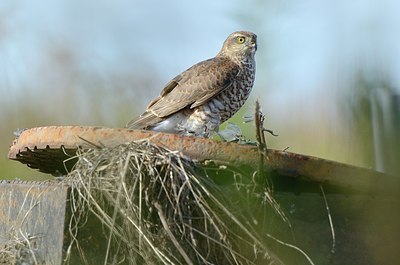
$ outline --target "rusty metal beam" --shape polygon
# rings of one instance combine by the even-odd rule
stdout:
[[[155,144],[163,146],[171,150],[177,150],[192,159],[201,161],[208,160],[213,160],[234,165],[246,165],[255,168],[259,167],[260,155],[258,148],[254,146],[223,142],[200,138],[179,136],[174,134],[161,133],[149,131],[141,131],[122,128],[113,128],[78,126],[50,126],[34,128],[23,131],[11,146],[8,154],[9,158],[26,164],[31,167],[52,174],[65,173],[65,165],[64,161],[68,161],[66,167],[70,168],[74,161],[70,158],[74,156],[78,147],[84,149],[93,148],[93,144],[100,146],[111,147],[131,141],[144,139],[148,139]],[[276,150],[270,150],[265,158],[264,165],[282,175],[319,183],[327,183],[361,192],[393,192],[397,193],[400,189],[400,179],[372,170],[309,156]]]

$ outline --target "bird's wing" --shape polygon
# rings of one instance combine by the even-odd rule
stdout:
[[[239,72],[239,66],[228,58],[222,57],[217,57],[201,62],[193,66],[182,73],[169,82],[162,91],[159,97],[150,103],[146,111],[151,113],[158,117],[165,117],[185,108],[189,106],[193,108],[203,104],[204,103],[232,85]]]

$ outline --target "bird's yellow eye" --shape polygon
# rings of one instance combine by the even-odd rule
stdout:
[[[241,37],[237,37],[236,41],[238,42],[236,43],[243,44],[245,41],[245,37],[239,36]]]

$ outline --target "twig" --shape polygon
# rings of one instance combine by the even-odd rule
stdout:
[[[264,117],[261,112],[260,107],[259,101],[257,100],[256,99],[255,105],[255,109],[254,118],[256,130],[256,137],[257,145],[259,149],[261,154],[266,154],[267,152],[267,147],[264,132],[263,122],[264,124]]]
[[[268,155],[267,147],[264,132],[263,133],[264,125],[264,116],[262,115],[260,105],[258,100],[256,100],[255,103],[255,108],[254,119],[256,131],[256,136],[257,146],[259,150],[259,155],[260,153],[259,160],[258,171],[257,171],[259,176],[264,175],[264,162]],[[272,185],[269,184],[268,178],[266,178],[267,184],[266,182],[267,192],[273,191],[272,190]],[[258,178],[261,179],[261,177]]]
[[[315,265],[309,256],[302,250],[298,247],[288,243],[286,243],[278,239],[267,233],[266,235],[270,238],[281,244],[294,249],[298,251],[307,259],[310,264]]]
[[[333,254],[335,253],[336,243],[335,237],[335,233],[333,225],[332,218],[330,212],[330,211],[326,197],[324,191],[323,187],[320,183],[320,187],[325,204],[328,216],[328,220],[329,220],[332,237],[332,244],[331,253]]]
[[[282,150],[282,152],[286,152],[290,147],[288,146],[286,147]]]
[[[78,138],[84,141],[90,145],[98,149],[104,148],[106,146],[101,143],[97,144],[90,141],[80,136],[78,136]]]
[[[172,242],[175,246],[186,262],[187,264],[192,265],[194,264],[186,253],[182,248],[177,240],[169,228],[169,227],[165,219],[161,206],[157,201],[156,203],[154,203],[155,208],[157,209],[160,220],[165,230]]]
[[[278,136],[271,130],[265,129],[264,126],[265,116],[262,114],[260,104],[258,100],[256,100],[255,105],[255,111],[254,116],[256,131],[256,135],[257,145],[259,149],[260,155],[258,174],[264,174],[265,169],[264,164],[265,159],[268,159],[268,150],[265,136],[265,132],[267,132],[274,136]],[[291,223],[280,206],[273,197],[273,193],[274,189],[273,182],[266,176],[266,188],[264,194],[266,199],[281,218],[286,223],[291,227]]]
[[[263,132],[267,132],[271,134],[271,135],[277,137],[275,136],[279,136],[279,135],[274,133],[273,131],[269,129],[263,128]]]

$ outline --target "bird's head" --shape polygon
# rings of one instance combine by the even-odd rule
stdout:
[[[221,55],[231,57],[240,57],[238,58],[249,57],[254,58],[255,53],[257,49],[257,37],[255,33],[244,31],[238,31],[229,35],[225,41],[221,50],[218,55]]]

